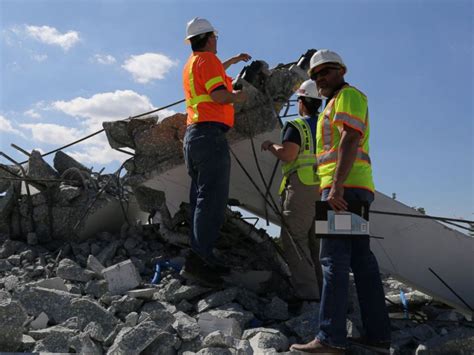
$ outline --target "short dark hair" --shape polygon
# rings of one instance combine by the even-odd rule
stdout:
[[[212,32],[207,32],[190,38],[191,46],[193,51],[197,51],[201,50],[206,46],[208,38],[214,33]]]
[[[314,116],[318,114],[319,113],[319,109],[322,103],[322,100],[308,97],[301,96],[297,98],[303,101],[302,102],[308,112],[310,116]]]

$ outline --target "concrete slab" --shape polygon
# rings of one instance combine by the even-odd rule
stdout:
[[[126,261],[116,264],[107,268],[102,271],[102,274],[107,282],[109,291],[110,293],[115,295],[124,293],[138,286],[141,282],[141,278],[139,274],[131,260],[126,260]]]

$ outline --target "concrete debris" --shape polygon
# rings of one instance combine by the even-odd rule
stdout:
[[[54,158],[54,169],[46,162],[38,151],[32,150],[27,163],[23,168],[2,165],[0,172],[0,191],[7,193],[0,197],[0,233],[10,234],[13,238],[27,238],[29,245],[35,245],[39,242],[44,243],[53,239],[70,240],[84,240],[103,230],[118,231],[123,223],[131,216],[135,216],[137,209],[125,202],[124,213],[121,208],[128,196],[128,189],[122,189],[118,178],[114,175],[102,175],[91,171],[65,153],[58,151]]]
[[[23,325],[27,318],[27,314],[20,302],[10,299],[5,299],[0,302],[0,349],[13,352],[19,349],[22,341]]]
[[[111,294],[122,294],[136,287],[140,284],[141,280],[140,276],[134,265],[130,260],[126,260],[126,261],[116,264],[103,270],[102,274],[107,282],[109,290]]]
[[[135,327],[126,329],[125,331],[118,335],[113,344],[108,351],[107,354],[123,354],[140,353],[150,345],[159,335],[159,329],[155,323],[151,321],[147,321],[139,324]]]
[[[30,323],[30,327],[35,330],[43,329],[46,328],[49,320],[49,318],[46,313],[42,312]]]
[[[90,271],[82,268],[75,262],[69,259],[62,259],[59,264],[56,272],[57,276],[65,280],[84,282],[91,280],[94,274]]]

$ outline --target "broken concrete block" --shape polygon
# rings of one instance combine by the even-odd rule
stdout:
[[[103,329],[101,325],[99,323],[95,322],[89,322],[91,323],[87,324],[83,331],[83,333],[89,335],[90,338],[99,342],[104,342],[105,338]]]
[[[18,277],[14,275],[10,275],[10,276],[5,277],[3,281],[5,290],[10,291],[14,290],[15,289],[19,286],[19,281]]]
[[[110,261],[114,257],[118,247],[119,247],[120,243],[119,241],[114,241],[110,243],[97,255],[97,260],[103,265],[107,265],[107,262]]]
[[[227,335],[231,336],[235,338],[240,338],[242,332],[241,328],[236,320],[231,318],[227,319],[218,318],[208,313],[203,313],[199,315],[198,323],[200,327],[200,334],[204,337],[214,331],[218,330]]]
[[[70,156],[62,151],[58,151],[55,155],[53,161],[54,168],[57,170],[60,175],[61,175],[66,171],[69,169],[74,168],[76,169],[85,171],[90,172],[90,170]]]
[[[92,279],[94,273],[89,270],[85,270],[72,260],[68,259],[62,259],[59,264],[57,270],[57,276],[63,279],[75,281],[86,282]]]
[[[32,179],[56,179],[59,177],[57,173],[42,157],[40,151],[33,150],[30,155],[28,161],[26,168],[26,176]],[[57,182],[52,184],[58,184]]]
[[[237,303],[230,303],[222,306],[217,307],[206,312],[218,318],[225,319],[231,318],[236,320],[240,324],[241,329],[245,329],[247,325],[251,320],[255,318],[254,313],[244,310],[242,306]]]
[[[30,327],[35,330],[43,329],[46,328],[49,320],[49,318],[46,313],[42,312],[30,323]]]
[[[200,331],[200,327],[195,319],[182,312],[179,311],[174,314],[176,320],[172,325],[180,337],[182,339],[186,341],[191,340],[195,338],[199,335]]]
[[[70,346],[75,349],[76,353],[92,355],[102,355],[103,353],[102,346],[98,343],[91,339],[89,335],[85,334],[79,334],[79,335],[72,337],[69,342]]]
[[[57,290],[67,292],[69,292],[64,282],[64,280],[59,277],[55,277],[51,278],[38,281],[33,283],[27,284],[27,286],[39,287],[47,289]]]
[[[141,278],[131,260],[129,260],[116,264],[108,268],[104,269],[102,273],[106,281],[107,281],[109,290],[111,294],[122,294],[138,286],[141,282]]]
[[[85,293],[93,296],[98,299],[102,297],[107,291],[108,293],[108,285],[106,281],[104,280],[91,280],[85,285],[84,289]]]
[[[20,348],[22,342],[23,324],[27,319],[27,314],[25,310],[19,302],[11,299],[4,299],[0,301],[0,349],[4,351],[10,351],[14,352]]]
[[[126,295],[124,295],[124,296],[117,300],[112,301],[109,311],[113,312],[114,313],[118,313],[120,317],[121,316],[125,317],[125,315],[131,312],[134,312],[139,310],[142,305],[144,301],[140,299],[130,297]]]
[[[102,277],[102,272],[105,268],[100,262],[94,255],[90,254],[88,257],[87,262],[87,269],[88,269],[94,272],[97,276]]]
[[[213,294],[198,302],[197,306],[197,310],[199,313],[211,308],[223,305],[224,304],[229,303],[233,301],[237,294],[238,290],[237,288],[229,288],[222,291],[217,292]]]
[[[214,331],[207,335],[204,339],[202,345],[205,347],[229,348],[233,347],[234,343],[234,338],[230,336],[224,334],[223,332],[219,331]]]
[[[130,312],[125,318],[125,324],[130,327],[133,327],[138,324],[138,322],[139,316],[137,312]],[[151,318],[150,319],[151,321]]]
[[[276,349],[276,351],[283,351],[288,349],[288,339],[284,334],[277,330],[270,328],[256,328],[245,330],[241,338],[244,339],[249,340],[251,346],[255,353],[259,353],[266,349]]]
[[[157,325],[161,331],[167,331],[175,321],[175,318],[171,312],[169,312],[165,306],[159,302],[150,302],[143,305],[138,323],[139,322],[140,324],[142,316],[147,316],[151,318]]]
[[[72,300],[77,298],[77,296],[67,292],[39,287],[28,287],[23,290],[16,293],[16,296],[29,314],[36,317],[43,311],[57,323],[61,323],[71,317],[71,312],[70,303]]]
[[[33,351],[36,352],[62,353],[69,353],[69,341],[72,335],[68,335],[60,333],[53,333],[42,339],[37,342],[36,343]]]
[[[106,354],[123,354],[140,353],[152,343],[157,338],[160,333],[160,330],[154,322],[150,321],[141,323],[125,332],[118,335]]]
[[[176,304],[183,300],[191,300],[199,296],[204,293],[205,293],[211,290],[210,289],[196,285],[182,285],[175,291],[171,301]]]
[[[136,298],[147,300],[151,300],[153,299],[153,295],[159,290],[156,288],[147,288],[145,289],[140,289],[132,290],[127,292],[127,295],[131,297]]]
[[[264,312],[265,316],[270,319],[281,320],[287,320],[288,318],[288,304],[279,298],[280,297],[275,296],[270,303],[266,305]]]
[[[22,340],[21,345],[19,350],[23,352],[31,352],[33,349],[35,345],[36,341],[30,336],[26,334],[22,334]]]
[[[230,349],[215,347],[207,347],[209,348],[204,348],[195,353],[197,355],[232,355],[233,353]]]
[[[77,333],[77,329],[73,329],[66,327],[61,324],[62,325],[58,325],[46,328],[35,330],[34,329],[29,331],[28,334],[38,341],[46,338],[50,336],[51,335],[56,334],[63,335],[68,338],[76,334]]]
[[[154,355],[158,354],[163,355],[175,355],[181,344],[180,339],[176,335],[166,332],[161,332],[158,336],[140,355]]]
[[[84,299],[76,299],[71,302],[70,311],[73,316],[77,316],[80,322],[83,327],[91,322],[96,322],[101,325],[103,329],[105,334],[109,334],[114,328],[118,321],[113,315],[101,306],[98,302],[83,298]]]

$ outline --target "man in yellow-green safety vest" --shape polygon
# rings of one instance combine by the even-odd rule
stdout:
[[[283,221],[281,231],[281,237],[285,254],[291,273],[291,281],[297,297],[306,300],[319,300],[322,283],[322,274],[319,259],[319,245],[315,239],[313,226],[315,203],[319,198],[319,178],[317,174],[316,144],[315,137],[318,111],[322,101],[317,92],[316,85],[311,79],[303,83],[297,91],[299,113],[302,117],[286,123],[282,130],[282,144],[278,144],[268,141],[262,142],[262,149],[270,152],[282,161],[282,168],[283,178],[280,188],[280,193],[282,197],[282,207]]]
[[[316,52],[311,59],[309,72],[311,79],[315,81],[321,95],[327,98],[326,106],[319,116],[317,126],[317,150],[318,170],[321,181],[321,199],[326,200],[335,211],[346,211],[350,203],[366,202],[370,204],[374,199],[374,188],[371,161],[369,157],[369,137],[370,133],[367,96],[362,92],[346,83],[344,78],[347,68],[342,59],[337,53],[324,49]],[[385,352],[390,346],[390,324],[384,298],[384,293],[377,261],[370,249],[370,238],[328,238],[321,239],[321,249],[320,258],[324,279],[319,316],[319,328],[313,340],[306,344],[293,344],[290,349],[310,353],[343,353],[349,342],[346,338],[346,317],[348,305],[348,293],[349,271],[352,270],[356,285],[364,330],[362,337],[349,339],[352,341]]]

